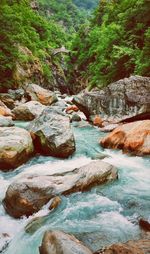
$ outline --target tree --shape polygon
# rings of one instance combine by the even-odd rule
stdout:
[[[70,69],[69,77],[73,76],[76,72],[76,78],[80,85],[80,81],[84,79],[85,83],[89,80],[88,84],[91,89],[94,86],[100,87],[105,86],[110,83],[125,77],[129,77],[131,74],[135,74],[149,76],[150,74],[150,33],[150,17],[149,13],[150,9],[150,1],[146,0],[134,0],[130,1],[126,0],[101,0],[92,20],[88,28],[88,33],[83,35],[84,29],[78,33],[72,45],[73,54],[68,66],[74,65]]]

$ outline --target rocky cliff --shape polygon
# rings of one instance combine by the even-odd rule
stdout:
[[[92,115],[98,114],[112,116],[119,116],[124,115],[133,116],[141,113],[150,112],[150,77],[132,76],[131,77],[123,79],[109,85],[105,88],[101,90],[93,89],[91,92],[85,91],[74,97],[73,101],[85,114],[88,119]]]

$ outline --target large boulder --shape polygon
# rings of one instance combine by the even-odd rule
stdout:
[[[9,127],[14,126],[14,124],[11,117],[7,117],[3,116],[0,115],[0,127]]]
[[[43,238],[41,247],[39,248],[40,252],[40,254],[92,254],[92,252],[78,240],[72,235],[70,235],[60,231],[46,231]]]
[[[41,114],[42,112],[46,107],[47,106],[42,105],[40,102],[36,101],[31,101],[26,103],[25,103],[18,106],[14,108],[12,112],[14,115],[14,119],[17,120],[30,121],[32,120]]]
[[[25,130],[21,128],[15,127],[0,127],[0,169],[3,170],[13,169],[19,166],[25,162],[29,159],[33,152],[33,146],[32,139],[29,133]]]
[[[74,96],[73,103],[83,112],[89,120],[90,116],[102,114],[110,116],[112,115],[116,116],[117,115],[127,115],[131,116],[135,115],[139,113],[145,113],[149,111],[150,105],[150,77],[132,76],[131,77],[120,80],[109,85],[101,90],[97,89],[93,89],[91,92],[85,91],[78,95]]]
[[[150,252],[150,234],[145,237],[145,238],[138,240],[129,241],[125,243],[117,243],[105,248],[106,249],[100,250],[102,251],[98,251],[94,254],[149,254]]]
[[[36,149],[43,154],[57,157],[66,158],[72,154],[75,150],[75,142],[73,133],[70,124],[69,116],[68,118],[59,108],[55,107],[47,107],[38,118],[37,118],[30,124],[28,129],[29,129],[33,136]]]
[[[18,88],[20,89],[16,89],[14,90],[10,89],[8,90],[8,94],[12,96],[16,102],[16,100],[20,101],[25,95],[25,92],[23,88]]]
[[[38,85],[34,84],[28,84],[26,88],[26,92],[29,98],[30,99],[34,101],[39,101],[41,104],[46,105],[50,105],[58,100],[56,94],[53,92],[49,90],[43,88]]]
[[[129,153],[127,152],[137,155],[150,155],[150,120],[145,120],[143,121],[139,121],[122,125],[118,127],[112,132],[107,136],[103,138],[100,142],[101,145],[105,148],[122,149],[124,153]]]
[[[19,178],[10,185],[7,190],[5,198],[3,202],[6,210],[11,216],[18,218],[24,215],[29,216],[34,213],[40,210],[42,206],[51,200],[54,196],[63,195],[68,195],[75,192],[84,191],[88,190],[92,187],[98,185],[117,179],[117,170],[111,165],[105,162],[101,161],[93,161],[87,165],[59,174],[49,173],[49,175],[27,175],[24,177]]]

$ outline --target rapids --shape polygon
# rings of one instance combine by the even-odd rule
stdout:
[[[102,247],[115,242],[124,242],[130,239],[138,239],[140,236],[140,230],[138,224],[138,217],[143,217],[150,220],[149,214],[150,206],[150,158],[134,157],[124,155],[119,151],[104,150],[98,143],[99,139],[106,135],[95,128],[82,122],[73,126],[75,135],[77,149],[74,155],[68,159],[64,160],[49,157],[39,156],[35,157],[25,164],[13,171],[5,173],[0,170],[0,253],[9,254],[39,254],[38,250],[44,232],[49,229],[58,229],[73,234],[81,240],[94,251]],[[18,221],[5,213],[1,202],[4,197],[6,190],[10,183],[19,176],[31,173],[42,174],[46,174],[50,171],[59,172],[63,172],[73,168],[87,164],[98,154],[107,155],[103,160],[116,166],[119,171],[119,178],[117,181],[98,187],[93,188],[90,192],[76,193],[66,197],[62,197],[62,202],[57,209],[49,213],[48,209],[48,205],[44,206],[41,211],[28,218],[24,217]],[[34,233],[26,233],[24,228],[33,218],[46,215],[44,222]],[[17,122],[16,125],[24,128],[27,124]],[[10,240],[10,243],[6,246]]]

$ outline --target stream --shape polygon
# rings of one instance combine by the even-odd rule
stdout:
[[[39,254],[38,247],[40,246],[43,235],[46,230],[61,230],[73,234],[79,239],[83,241],[91,250],[95,251],[105,246],[115,242],[124,242],[130,239],[139,239],[141,233],[138,224],[139,217],[143,217],[150,220],[149,214],[150,206],[150,158],[146,157],[135,157],[122,154],[121,151],[114,151],[107,149],[103,149],[98,143],[99,139],[107,135],[99,131],[99,129],[88,125],[84,122],[73,124],[74,133],[76,141],[76,151],[73,156],[65,160],[50,157],[38,156],[33,158],[25,164],[13,171],[5,173],[0,170],[0,253],[9,254]],[[57,172],[63,172],[73,168],[82,166],[88,163],[99,154],[107,155],[103,160],[117,167],[119,175],[119,179],[111,183],[97,187],[92,188],[91,191],[80,193],[75,193],[66,197],[62,196],[62,202],[55,210],[49,213],[48,209],[48,205],[44,206],[42,210],[28,218],[24,217],[18,220],[13,218],[6,214],[1,202],[5,195],[6,190],[10,183],[19,176],[31,173],[35,173],[40,175],[46,174],[50,171]],[[24,228],[33,218],[46,215],[45,223],[41,224],[34,232],[30,233],[25,232]],[[16,122],[16,126],[24,127],[25,123]],[[10,241],[9,245],[2,252],[2,246],[7,245],[7,241]]]

